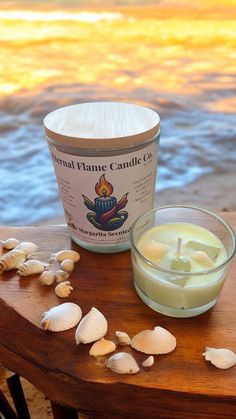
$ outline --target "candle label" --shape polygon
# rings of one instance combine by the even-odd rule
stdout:
[[[50,145],[50,149],[68,226],[72,235],[82,241],[94,244],[103,245],[124,243],[128,241],[130,228],[135,219],[142,213],[152,208],[153,204],[157,161],[157,145],[155,141],[140,150],[116,156],[94,157],[77,156],[62,152]]]

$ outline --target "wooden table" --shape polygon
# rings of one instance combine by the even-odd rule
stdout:
[[[70,278],[74,289],[70,297],[67,301],[77,302],[85,315],[93,305],[102,312],[108,320],[109,328],[107,337],[115,341],[115,330],[125,331],[131,336],[144,329],[150,329],[158,325],[166,328],[177,337],[177,346],[175,351],[169,354],[156,356],[154,366],[148,370],[141,369],[137,375],[120,375],[114,373],[104,366],[105,358],[96,359],[88,354],[91,344],[75,346],[75,328],[65,332],[54,333],[41,330],[40,323],[42,312],[65,301],[54,295],[53,286],[47,287],[42,286],[36,276],[20,280],[14,271],[5,273],[0,280],[0,360],[4,366],[24,377],[30,381],[56,403],[86,412],[92,412],[96,418],[102,418],[106,412],[107,418],[122,417],[180,419],[236,418],[236,367],[226,370],[220,370],[204,360],[202,353],[205,346],[216,347],[226,347],[236,351],[236,259],[217,305],[206,313],[197,317],[185,319],[172,318],[157,313],[144,305],[135,292],[133,285],[129,251],[118,254],[97,254],[80,249],[81,259]],[[46,227],[11,228],[5,227],[0,228],[0,239],[14,237],[39,244],[39,260],[47,260],[51,253],[69,247],[79,250],[70,240],[65,226],[50,226]],[[134,351],[129,346],[121,349],[132,353],[140,364],[147,355]],[[224,218],[236,229],[236,213],[223,213]]]

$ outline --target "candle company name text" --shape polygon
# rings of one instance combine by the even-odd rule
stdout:
[[[62,159],[59,158],[52,153],[52,159],[58,164],[67,168],[74,170],[76,169],[80,171],[99,172],[103,172],[109,170],[109,169],[113,171],[120,170],[140,165],[141,164],[147,162],[151,160],[153,156],[151,152],[147,152],[149,153],[145,153],[142,157],[132,157],[132,159],[128,161],[120,162],[111,162],[109,165],[105,164],[88,164],[82,161],[80,162],[76,162],[76,163],[72,160],[69,161]]]

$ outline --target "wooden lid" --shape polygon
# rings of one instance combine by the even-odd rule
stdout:
[[[44,118],[44,124],[46,136],[50,139],[59,144],[84,149],[94,149],[98,150],[109,149],[120,149],[137,145],[148,141],[153,138],[159,133],[160,127],[160,119],[158,114],[154,111],[145,107],[126,103],[110,102],[92,102],[90,103],[84,103],[61,108],[50,113]]]

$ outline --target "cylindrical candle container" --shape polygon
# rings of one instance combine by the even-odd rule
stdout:
[[[189,317],[198,315],[210,309],[217,301],[226,278],[228,274],[235,251],[235,235],[229,224],[219,216],[201,208],[182,206],[170,206],[154,209],[140,216],[133,225],[131,231],[131,249],[134,284],[137,292],[141,299],[149,306],[160,313],[175,317]]]
[[[83,247],[93,251],[108,253],[124,251],[130,247],[129,232],[134,221],[140,214],[149,210],[153,207],[157,161],[157,151],[160,129],[160,118],[156,112],[146,107],[126,103],[110,102],[96,102],[74,105],[58,109],[48,114],[44,120],[45,133],[52,159],[70,235],[73,240]]]

